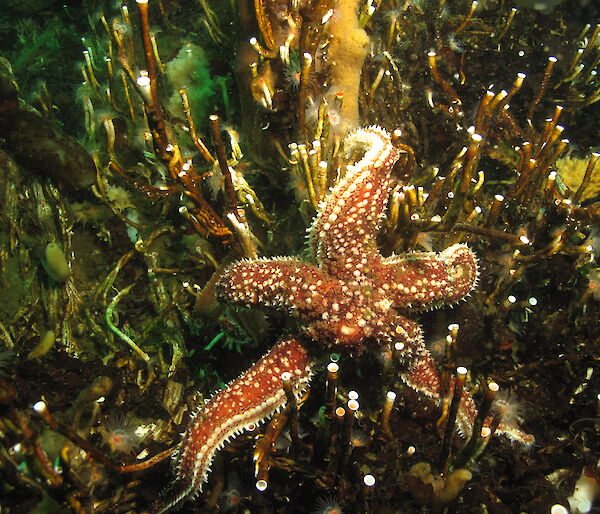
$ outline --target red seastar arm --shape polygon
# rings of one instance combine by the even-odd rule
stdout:
[[[254,306],[283,310],[297,317],[301,316],[306,322],[312,318],[320,318],[327,307],[326,297],[329,290],[337,284],[315,266],[293,258],[258,259],[250,261],[240,261],[227,268],[216,284],[217,298],[222,301],[248,307]]]
[[[409,367],[401,376],[404,382],[414,390],[436,400],[440,400],[441,390],[440,376],[434,361],[423,341],[422,330],[417,323],[399,314],[389,328],[386,339],[391,340],[393,344],[402,343],[401,355],[407,360]],[[471,419],[471,425],[476,413],[473,405],[473,411],[468,413],[466,417]]]
[[[402,377],[405,383],[418,392],[432,398],[439,404],[441,397],[441,387],[440,376],[434,361],[427,349],[423,346],[419,351],[418,357],[412,362],[409,370],[404,373]],[[474,421],[477,414],[477,410],[474,401],[468,392],[464,389],[456,420],[457,429],[462,436],[469,437],[471,434]],[[452,395],[452,390],[447,393]]]
[[[465,244],[458,244],[450,247],[439,254],[418,252],[389,257],[384,260],[381,272],[382,276],[381,280],[389,290],[389,296],[396,308],[425,309],[456,302],[465,297],[475,286],[478,278],[477,261],[473,252]]]
[[[418,392],[427,396],[439,403],[441,399],[441,381],[437,367],[429,351],[424,344],[420,328],[414,321],[398,315],[393,332],[393,339],[404,344],[404,355],[410,359],[410,368],[402,374],[403,381],[410,387]],[[463,390],[461,401],[457,415],[456,424],[458,432],[465,437],[470,437],[475,419],[477,415],[477,409],[469,391]],[[534,440],[533,436],[522,431],[516,424],[501,422],[496,431],[511,439],[527,446],[533,444]],[[492,422],[492,418],[487,418],[484,425],[489,426]],[[451,395],[453,390],[453,381],[447,394]]]
[[[250,425],[256,425],[272,415],[286,404],[286,396],[282,386],[282,374],[286,372],[291,373],[291,381],[294,393],[298,398],[305,391],[311,376],[309,357],[305,348],[297,339],[288,338],[277,345],[247,371],[214,396],[195,414],[186,431],[175,458],[176,477],[153,506],[152,512],[161,514],[200,492],[209,472],[215,453],[234,437]]]
[[[371,267],[373,258],[379,261],[375,239],[380,226],[390,190],[390,170],[398,158],[399,152],[391,143],[390,136],[383,128],[373,126],[352,132],[344,141],[344,152],[350,157],[361,150],[364,154],[358,162],[347,166],[345,176],[329,193],[321,205],[309,232],[312,252],[319,265],[328,273],[339,279],[350,278],[354,279]]]

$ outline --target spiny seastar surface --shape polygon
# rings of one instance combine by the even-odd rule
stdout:
[[[381,226],[392,185],[391,169],[400,155],[386,131],[377,126],[356,130],[345,139],[344,147],[349,161],[355,155],[363,155],[357,163],[347,166],[345,176],[330,192],[320,206],[309,233],[310,247],[314,263],[287,257],[254,259],[237,262],[226,270],[215,286],[219,300],[231,304],[280,310],[295,318],[303,338],[287,337],[245,373],[212,398],[191,422],[182,442],[176,461],[177,477],[156,511],[160,513],[201,490],[215,451],[247,425],[260,422],[285,405],[281,375],[285,370],[292,373],[296,395],[302,394],[310,378],[310,364],[304,345],[305,340],[362,351],[366,348],[401,343],[408,368],[402,379],[414,389],[436,399],[440,397],[440,379],[434,362],[424,343],[420,326],[406,314],[460,301],[471,291],[477,280],[477,261],[471,250],[463,244],[453,245],[440,253],[413,253],[383,257],[377,247],[376,238]],[[463,433],[469,435],[476,413],[473,399],[465,392],[459,409],[458,428]],[[499,430],[516,439],[527,437],[515,427],[501,426]]]

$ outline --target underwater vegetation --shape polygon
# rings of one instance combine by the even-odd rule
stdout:
[[[357,0],[127,0],[117,3],[90,1],[58,7],[47,1],[12,2],[0,20],[0,502],[3,512],[437,512],[593,512],[600,484],[600,350],[600,173],[599,120],[600,18],[593,2]]]

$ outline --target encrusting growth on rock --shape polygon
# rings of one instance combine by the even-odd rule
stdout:
[[[342,134],[348,129],[356,128],[359,123],[358,101],[362,66],[368,51],[370,40],[364,29],[360,28],[357,14],[358,0],[339,0],[329,25],[330,42],[327,54],[327,59],[331,66],[331,86],[328,100],[330,105],[334,105],[334,96],[339,93],[343,93],[343,101],[340,114],[341,125],[340,130]]]

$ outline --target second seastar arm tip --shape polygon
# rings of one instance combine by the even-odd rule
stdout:
[[[382,270],[385,282],[389,285],[394,304],[397,308],[414,310],[429,309],[439,306],[453,304],[466,297],[475,287],[479,277],[477,259],[473,251],[466,244],[454,244],[440,253],[430,252],[414,252],[386,258],[383,262]]]
[[[440,258],[446,265],[449,273],[452,278],[452,291],[446,292],[446,300],[450,302],[461,300],[471,292],[476,287],[479,275],[477,258],[474,252],[465,244],[455,244],[440,253]]]

